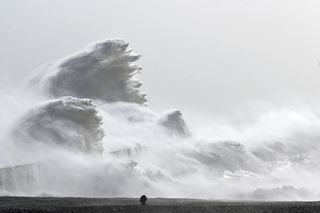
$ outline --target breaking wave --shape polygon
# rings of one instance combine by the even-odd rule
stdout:
[[[88,153],[97,152],[102,154],[102,146],[100,142],[104,134],[100,126],[103,118],[99,117],[92,100],[86,99],[80,99],[72,97],[64,97],[59,99],[46,102],[35,108],[27,112],[25,116],[21,118],[12,132],[12,136],[15,143],[19,143],[20,146],[30,146],[42,144],[42,145],[57,146],[72,150],[77,150]]]
[[[135,78],[141,68],[136,65],[139,56],[128,49],[128,43],[121,40],[105,40],[93,44],[78,53],[42,67],[29,83],[27,96],[16,93],[2,95],[0,102],[2,119],[0,123],[3,130],[0,134],[1,153],[0,158],[0,195],[13,195],[92,196],[137,196],[144,193],[150,196],[185,197],[228,199],[293,200],[310,200],[319,198],[319,186],[317,179],[320,175],[319,163],[320,119],[318,112],[309,107],[304,109],[279,109],[262,113],[239,124],[233,124],[216,120],[200,128],[188,124],[179,110],[170,110],[160,114],[147,107],[145,95],[140,90],[142,83]]]
[[[109,102],[113,102],[120,101],[137,103],[142,104],[146,102],[145,94],[140,93],[139,89],[142,83],[133,77],[142,69],[133,63],[141,57],[128,49],[128,43],[121,40],[107,40],[92,44],[80,52],[51,64],[45,65],[38,75],[33,78],[30,83],[32,87],[36,87],[47,94],[54,97],[71,96],[82,98],[86,98],[97,99]]]

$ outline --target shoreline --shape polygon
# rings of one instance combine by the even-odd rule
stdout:
[[[224,201],[212,200],[190,199],[166,198],[149,198],[146,206],[140,205],[139,198],[94,198],[72,197],[25,197],[3,196],[0,199],[0,212],[9,212],[13,213],[18,212],[30,212],[34,213],[41,212],[43,213],[48,212],[73,212],[91,212],[95,213],[106,212],[129,213],[146,212],[162,213],[167,212],[178,213],[201,212],[205,213],[210,212],[231,213],[235,212],[254,213],[259,212],[263,213],[270,212],[288,212],[292,213],[299,212],[320,212],[320,202],[316,201],[240,201]]]

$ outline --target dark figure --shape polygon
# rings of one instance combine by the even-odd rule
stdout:
[[[146,205],[147,199],[146,195],[142,195],[140,198],[140,201],[141,205]]]

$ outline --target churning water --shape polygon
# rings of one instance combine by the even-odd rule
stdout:
[[[89,197],[112,196],[138,196],[145,193],[149,196],[182,197],[225,199],[312,200],[319,198],[320,184],[318,180],[320,176],[320,117],[317,111],[308,107],[273,110],[257,113],[245,122],[235,125],[214,121],[194,129],[187,123],[179,110],[169,110],[163,113],[154,112],[147,105],[146,95],[139,90],[142,84],[135,76],[142,69],[136,64],[140,56],[128,49],[128,44],[121,40],[106,40],[94,43],[77,53],[39,68],[23,93],[6,86],[1,86],[0,115],[0,195],[59,196],[84,196]]]

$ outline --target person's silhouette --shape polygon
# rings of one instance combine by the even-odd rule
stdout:
[[[147,196],[146,195],[142,195],[140,198],[140,201],[141,205],[146,205],[147,200]]]

